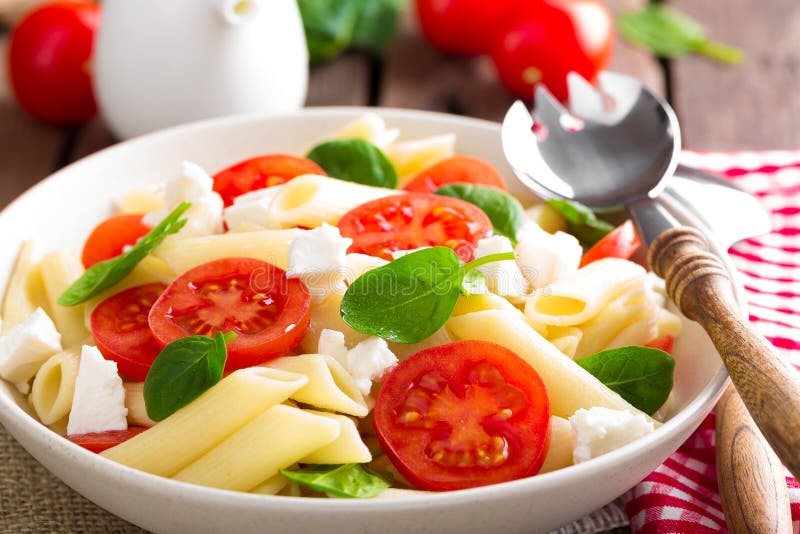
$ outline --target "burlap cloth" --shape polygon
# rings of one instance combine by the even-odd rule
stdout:
[[[147,532],[113,515],[81,496],[52,475],[17,443],[0,424],[0,532],[17,534],[64,533],[94,534],[141,533]],[[619,506],[609,506],[555,532],[569,534],[598,532],[617,533],[630,532],[627,528],[619,528],[628,522]]]

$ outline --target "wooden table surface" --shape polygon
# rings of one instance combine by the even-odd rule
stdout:
[[[796,0],[669,0],[669,4],[682,9],[704,23],[714,39],[742,48],[747,55],[746,63],[729,67],[696,56],[661,62],[648,53],[619,40],[611,69],[639,76],[647,86],[668,98],[681,118],[685,147],[704,150],[724,150],[800,148],[800,3]],[[396,43],[386,58],[380,61],[355,53],[347,53],[334,61],[312,68],[307,106],[344,105],[368,105],[443,111],[499,121],[513,99],[497,82],[488,58],[467,59],[446,57],[432,49],[417,33],[411,17],[407,17]],[[99,118],[79,128],[52,128],[29,117],[15,104],[4,68],[0,68],[0,207],[58,168],[116,142]],[[642,6],[647,0],[608,0],[614,12]],[[9,29],[0,23],[0,57],[5,58]]]
[[[745,50],[748,59],[739,66],[722,65],[699,57],[687,57],[667,62],[657,60],[648,53],[619,40],[611,68],[638,76],[652,89],[668,97],[681,121],[686,148],[719,150],[800,148],[800,3],[796,0],[670,0],[670,4],[691,14],[707,26],[712,37]],[[352,52],[312,69],[307,106],[342,105],[366,105],[437,110],[500,121],[512,98],[496,81],[492,65],[486,57],[469,59],[447,57],[433,50],[418,34],[410,16],[389,55],[382,62]],[[99,118],[80,128],[52,128],[29,117],[14,102],[4,68],[0,70],[0,207],[60,167],[115,142]],[[647,0],[612,0],[607,3],[617,12],[641,6]],[[8,28],[0,27],[0,57],[6,57]]]

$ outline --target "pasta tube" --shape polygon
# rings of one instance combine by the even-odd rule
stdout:
[[[572,429],[569,421],[563,418],[555,416],[551,416],[550,421],[550,438],[548,451],[543,464],[540,469],[539,474],[548,472],[567,467],[573,464],[573,440]]]
[[[248,232],[169,239],[165,241],[152,253],[164,261],[175,273],[182,273],[201,264],[226,257],[248,257],[262,260],[284,269],[288,267],[288,244],[303,230],[293,229],[286,230],[267,230]]]
[[[42,423],[49,425],[53,424],[68,415],[71,409],[80,360],[80,356],[77,350],[68,350],[56,354],[51,357],[40,367],[33,381],[29,401]]]
[[[635,414],[642,413],[559,350],[532,329],[520,317],[506,311],[489,310],[472,313],[450,318],[445,326],[457,339],[476,339],[497,343],[513,351],[533,367],[545,383],[550,401],[552,415],[568,418],[579,409],[599,406],[619,410],[625,410]]]
[[[7,287],[3,301],[2,314],[2,334],[6,334],[12,328],[26,320],[39,306],[48,312],[47,296],[45,292],[40,264],[37,258],[36,244],[31,241],[26,241],[22,245],[18,254],[13,271]]]
[[[534,321],[550,325],[565,326],[577,325],[586,321],[593,317],[610,301],[636,284],[640,282],[646,271],[640,266],[632,262],[616,258],[606,258],[591,263],[572,274],[558,280],[534,293],[526,303],[525,314]]]
[[[201,457],[174,475],[173,479],[205,486],[238,491],[249,491],[314,451],[335,440],[340,433],[340,425],[336,421],[285,405],[278,405],[270,408]]]
[[[300,463],[327,464],[366,463],[372,461],[372,455],[360,437],[357,426],[352,419],[343,415],[307,410],[309,413],[330,419],[340,424],[340,432],[338,437],[333,441],[316,450],[300,460]]]
[[[41,266],[44,285],[52,318],[58,330],[61,334],[63,347],[68,348],[78,345],[89,335],[84,319],[84,312],[85,304],[66,307],[56,303],[60,296],[70,285],[82,275],[84,269],[77,256],[72,255],[59,251],[46,254],[41,261]]]
[[[100,454],[124,465],[158,475],[170,477],[191,463],[269,408],[284,401],[307,382],[307,377],[274,369],[257,367],[235,371],[189,404],[146,431]]]
[[[134,425],[151,427],[157,423],[151,419],[147,414],[143,393],[144,382],[123,382],[123,386],[125,390],[125,406],[127,409],[127,420],[129,425]]]

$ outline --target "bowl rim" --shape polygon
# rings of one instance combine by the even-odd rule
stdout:
[[[316,511],[324,512],[345,510],[351,513],[423,509],[460,502],[478,500],[482,502],[542,491],[565,484],[579,483],[589,472],[613,466],[635,449],[654,449],[684,430],[686,425],[700,413],[705,417],[722,394],[729,379],[721,360],[720,367],[703,389],[686,406],[653,432],[622,447],[586,462],[527,478],[481,487],[432,494],[427,492],[395,499],[320,499],[255,494],[210,488],[173,480],[134,469],[117,463],[84,449],[52,431],[29,414],[15,401],[13,396],[0,391],[0,421],[15,438],[24,433],[37,440],[61,461],[77,463],[78,469],[116,481],[124,479],[130,484],[146,488],[155,493],[178,493],[196,503],[232,504],[263,507],[266,502],[278,503],[286,511],[307,511],[312,502]],[[276,115],[243,114],[203,120],[149,133],[108,147],[77,160],[43,179],[7,205],[0,213],[0,222],[11,212],[20,208],[19,201],[42,188],[59,181],[66,180],[90,160],[115,157],[134,146],[180,136],[187,132],[197,133],[235,125],[245,126],[266,121],[337,117],[352,118],[368,113],[375,113],[387,120],[420,120],[475,129],[492,130],[500,137],[500,124],[489,120],[452,115],[440,112],[395,108],[352,106],[331,106],[327,107],[308,107],[295,112]],[[743,313],[747,312],[745,293],[740,280],[734,276],[733,282],[736,301]],[[719,255],[728,273],[737,273],[727,252],[712,240],[711,246]],[[689,212],[675,204],[674,209],[691,224],[703,227]]]

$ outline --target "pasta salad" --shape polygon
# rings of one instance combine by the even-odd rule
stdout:
[[[671,391],[674,363],[670,354],[681,319],[667,308],[662,281],[631,260],[640,245],[630,220],[614,228],[577,203],[553,201],[526,206],[508,192],[502,173],[480,159],[456,153],[452,134],[402,142],[378,115],[365,115],[312,148],[305,156],[274,154],[256,156],[210,175],[195,163],[184,162],[176,176],[157,189],[133,191],[118,200],[117,213],[89,233],[80,256],[64,250],[41,252],[33,241],[22,245],[3,300],[0,375],[26,396],[39,421],[71,441],[116,462],[163,477],[216,488],[273,495],[360,497],[400,496],[410,492],[456,490],[524,478],[590,460],[655,430]]]

